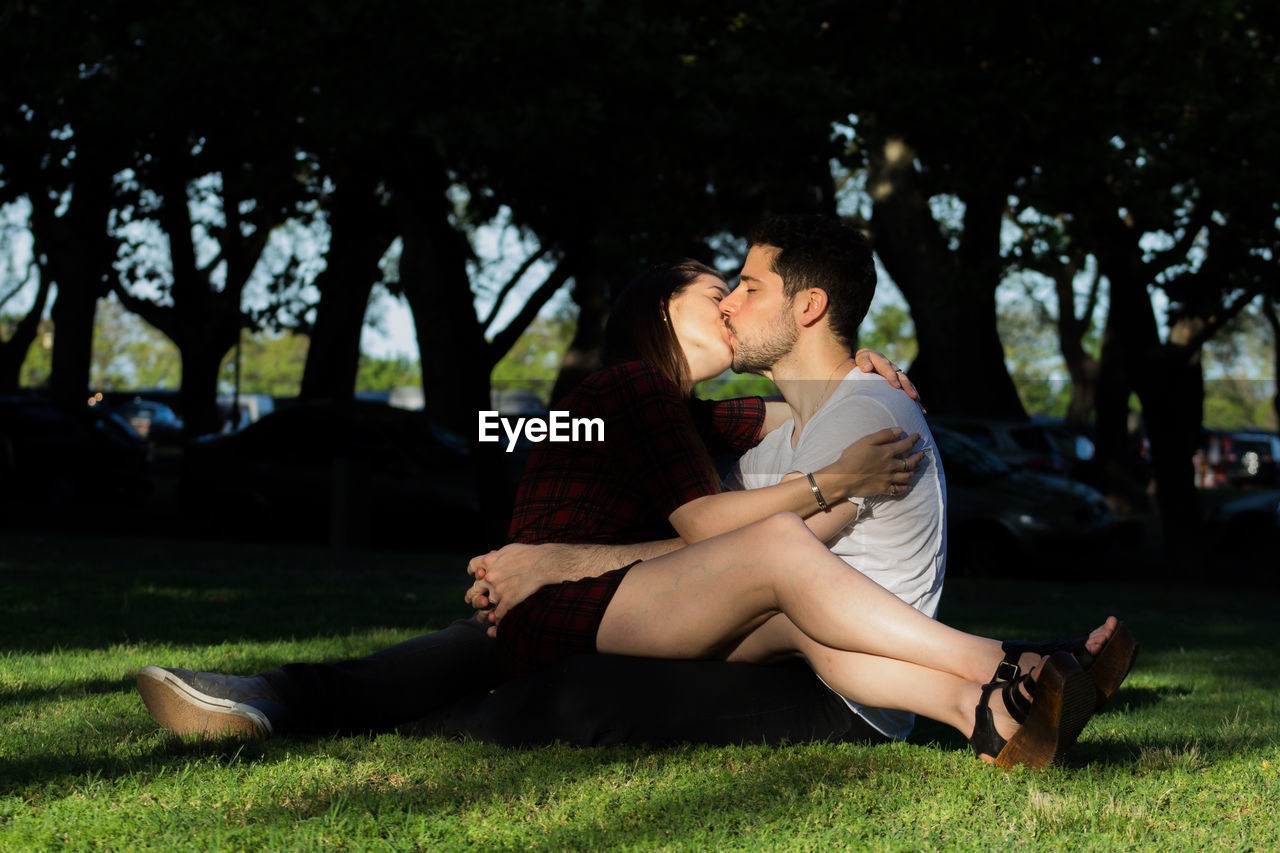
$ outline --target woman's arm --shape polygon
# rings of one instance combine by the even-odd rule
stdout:
[[[806,518],[848,502],[846,498],[888,493],[905,494],[922,452],[902,458],[917,442],[919,435],[902,436],[901,429],[889,428],[871,434],[848,446],[835,463],[811,472],[815,483],[811,485],[805,472],[769,487],[704,495],[682,505],[669,515],[671,525],[686,543],[697,542],[781,512],[791,512]],[[823,499],[820,504],[814,486]]]

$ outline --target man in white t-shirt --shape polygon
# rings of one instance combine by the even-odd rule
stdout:
[[[739,460],[726,485],[731,488],[760,488],[778,483],[787,473],[810,471],[823,467],[838,457],[850,439],[888,427],[900,427],[906,434],[919,433],[925,457],[910,491],[896,498],[874,497],[856,501],[858,516],[827,543],[834,553],[921,612],[936,617],[944,577],[946,545],[945,516],[945,479],[920,407],[877,375],[852,370],[838,382],[792,446],[793,422],[784,423]],[[914,720],[911,713],[868,708],[846,700],[853,711],[890,738],[901,739],[910,732]]]

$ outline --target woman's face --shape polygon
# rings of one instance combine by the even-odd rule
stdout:
[[[691,379],[696,383],[717,376],[730,367],[734,358],[729,334],[720,310],[720,301],[729,295],[727,285],[716,277],[703,274],[668,301],[668,318],[680,344],[690,370]]]

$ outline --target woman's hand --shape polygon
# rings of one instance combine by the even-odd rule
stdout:
[[[909,452],[919,439],[919,434],[904,435],[900,428],[886,428],[855,441],[844,450],[838,460],[814,473],[815,480],[827,501],[884,494],[896,497],[906,494],[911,488],[910,484],[924,452]]]
[[[855,364],[865,373],[876,372],[892,385],[902,390],[920,405],[922,412],[926,411],[918,391],[905,372],[879,351],[867,348],[861,348],[854,355]]]

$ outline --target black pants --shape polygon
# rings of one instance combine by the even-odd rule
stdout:
[[[773,666],[711,661],[675,661],[608,655],[585,655],[565,660],[528,678],[503,682],[497,663],[496,644],[473,619],[459,620],[441,631],[410,640],[364,658],[332,664],[292,664],[263,673],[292,714],[282,729],[312,733],[400,729],[422,734],[465,735],[504,745],[527,745],[560,741],[580,746],[641,742],[657,746],[684,742],[710,744],[834,741],[880,742],[888,740],[849,709],[802,661]]]

